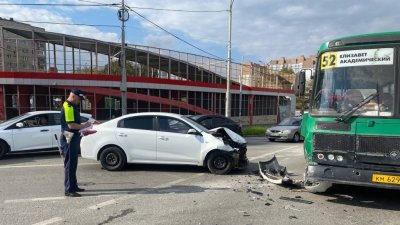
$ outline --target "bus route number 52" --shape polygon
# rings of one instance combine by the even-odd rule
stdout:
[[[327,52],[329,53],[324,53],[321,58],[321,68],[322,70],[325,69],[333,68],[337,66],[337,52]]]

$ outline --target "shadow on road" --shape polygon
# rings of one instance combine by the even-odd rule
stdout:
[[[173,172],[194,173],[209,173],[208,169],[204,167],[195,166],[181,165],[169,165],[149,164],[128,164],[124,169],[123,171],[118,171],[121,172],[142,171],[148,171]]]
[[[382,189],[366,187],[362,187],[345,185],[335,185],[327,191],[324,195],[328,196],[333,198],[326,200],[329,202],[346,205],[377,209],[393,210],[398,211],[400,210],[398,203],[398,198],[400,191],[398,190]]]
[[[48,159],[60,158],[61,161],[61,159],[58,150],[56,151],[35,152],[25,153],[27,152],[21,153],[17,153],[7,154],[4,158],[0,160],[0,166],[5,165],[12,165],[22,163],[35,162],[39,160]]]
[[[197,186],[187,185],[174,185],[172,186],[167,187],[151,188],[136,188],[128,189],[130,188],[120,189],[93,189],[87,190],[81,195],[86,196],[111,195],[114,194],[128,194],[126,195],[133,194],[166,194],[173,193],[177,194],[198,193],[208,191],[221,191],[230,189],[228,188],[205,188]]]

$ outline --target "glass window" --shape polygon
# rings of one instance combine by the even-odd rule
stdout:
[[[300,126],[301,124],[301,119],[297,118],[286,118],[280,122],[279,125],[280,126]]]
[[[329,60],[337,58],[333,67],[328,67],[321,69],[318,73],[313,95],[311,113],[314,115],[325,115],[338,116],[351,110],[366,99],[372,98],[363,105],[352,115],[363,116],[393,116],[394,112],[395,76],[393,53],[393,48],[385,48],[383,49],[366,49],[345,51],[341,51],[332,53],[325,53],[321,57],[321,62],[322,68],[332,62],[330,61],[323,61],[326,55],[328,55]]]
[[[208,128],[211,128],[212,126],[212,118],[207,118],[201,121],[201,123],[202,125]]]
[[[191,127],[189,126],[185,123],[180,120],[174,118],[164,117],[159,117],[158,119],[159,127],[159,131],[166,132],[179,133],[186,134]]]
[[[133,117],[129,118],[126,118],[120,121],[118,125],[118,127],[133,129],[148,130],[154,130],[153,127],[153,117]]]
[[[213,124],[216,126],[225,125],[227,122],[224,118],[216,117],[213,119]]]

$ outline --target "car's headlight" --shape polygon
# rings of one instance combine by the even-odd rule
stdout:
[[[290,134],[291,132],[291,130],[285,130],[281,132],[284,134]]]
[[[270,133],[270,129],[267,129],[266,132],[269,133]]]

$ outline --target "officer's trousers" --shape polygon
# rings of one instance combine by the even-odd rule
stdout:
[[[64,161],[64,171],[65,175],[64,184],[65,192],[76,192],[78,187],[76,174],[78,161],[78,154],[80,151],[80,138],[81,140],[79,133],[75,133],[72,138],[69,144],[67,142],[64,136],[62,134],[61,143],[61,147],[63,151]]]

